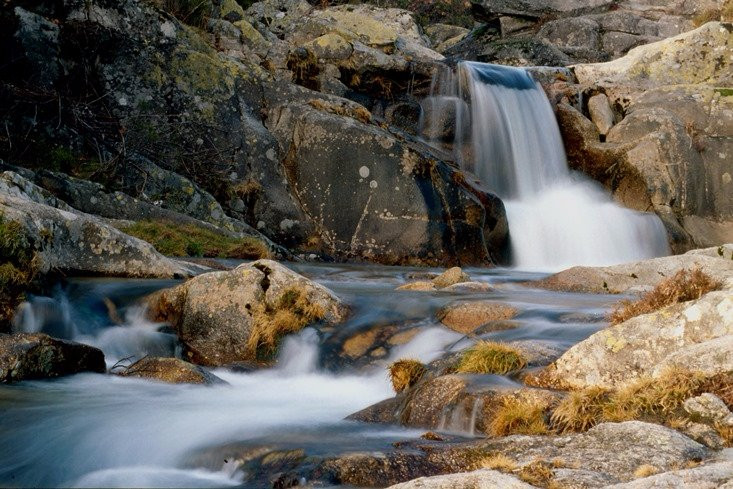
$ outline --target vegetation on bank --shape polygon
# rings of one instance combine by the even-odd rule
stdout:
[[[691,271],[687,270],[680,270],[674,275],[662,281],[651,291],[643,295],[640,299],[633,301],[627,300],[622,302],[612,312],[610,316],[611,325],[619,324],[633,317],[654,312],[658,310],[673,304],[698,299],[708,292],[720,289],[723,283],[714,279],[698,268]]]
[[[692,20],[695,27],[699,27],[708,22],[714,21],[733,22],[733,0],[726,0],[724,4],[719,8],[716,7],[704,9],[694,16]]]
[[[503,375],[524,368],[527,364],[526,357],[517,349],[504,344],[488,341],[479,341],[473,346],[465,351],[462,355],[455,369],[456,373],[496,374]]]
[[[423,364],[417,360],[413,359],[401,359],[389,365],[388,369],[389,375],[394,391],[398,393],[405,391],[416,384],[423,376],[427,370]]]
[[[256,358],[264,361],[271,360],[276,353],[283,337],[289,334],[297,333],[310,324],[324,319],[326,312],[322,306],[311,301],[303,290],[294,286],[285,290],[280,296],[276,304],[272,306],[264,302],[252,308],[253,323],[248,341],[246,346],[249,352]]]
[[[7,330],[10,321],[18,304],[24,300],[25,293],[30,287],[38,271],[38,260],[32,245],[24,233],[20,223],[6,219],[4,215],[0,212],[0,331]]]
[[[271,255],[265,243],[255,237],[235,237],[193,224],[178,224],[171,221],[159,220],[146,220],[137,222],[129,226],[122,226],[121,230],[130,235],[151,243],[159,252],[167,256],[182,257],[188,256],[195,257],[246,259],[256,259],[267,258]]]

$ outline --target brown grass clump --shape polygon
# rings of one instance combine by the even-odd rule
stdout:
[[[161,220],[145,220],[120,228],[123,232],[148,242],[154,246],[158,252],[168,256],[187,256],[215,258],[253,259],[270,258],[270,252],[266,244],[257,238],[246,236],[241,238],[222,233],[210,228],[191,224],[179,224],[171,221]]]
[[[282,338],[287,335],[301,331],[307,325],[324,318],[326,313],[323,307],[310,301],[307,296],[302,290],[293,287],[284,291],[274,307],[266,306],[252,310],[253,323],[247,345],[248,351],[259,359],[270,359],[276,353]]]
[[[590,387],[580,391],[570,392],[568,396],[560,402],[553,412],[550,419],[552,425],[562,432],[585,431],[604,420],[604,413],[609,401],[609,391],[600,387]]]
[[[497,453],[488,455],[478,461],[478,468],[481,468],[500,471],[505,473],[514,471],[517,467],[516,461],[504,454],[500,453]]]
[[[515,348],[500,343],[487,341],[480,341],[464,352],[456,368],[456,372],[461,373],[492,374],[505,374],[523,368],[528,364],[523,354]]]
[[[692,19],[693,24],[695,28],[699,27],[709,22],[721,20],[721,10],[714,8],[708,8],[696,14]]]
[[[540,435],[549,433],[549,429],[545,420],[545,413],[549,408],[548,404],[534,399],[520,399],[512,397],[504,397],[502,404],[494,414],[489,428],[492,435],[497,436],[507,436],[511,434]]]
[[[538,460],[523,466],[517,474],[521,480],[529,484],[540,487],[548,487],[552,482],[553,476],[554,474],[552,465],[547,462]]]
[[[720,20],[724,22],[733,22],[733,0],[726,0],[721,10]]]
[[[639,466],[634,472],[634,478],[643,478],[651,476],[656,474],[661,471],[656,467],[648,464],[644,464]]]
[[[388,370],[393,389],[399,393],[415,385],[422,377],[426,372],[426,368],[422,363],[417,360],[411,359],[401,359],[389,365]]]
[[[619,324],[633,317],[653,312],[673,304],[698,299],[706,293],[720,288],[722,284],[697,268],[691,271],[687,270],[680,270],[674,275],[662,281],[651,291],[645,294],[639,299],[635,301],[622,301],[618,307],[612,312],[609,319],[612,325]]]

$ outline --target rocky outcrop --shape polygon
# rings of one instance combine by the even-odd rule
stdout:
[[[654,210],[665,223],[674,249],[679,252],[695,247],[718,245],[733,240],[733,202],[730,182],[733,171],[730,127],[733,119],[733,100],[725,87],[731,86],[731,61],[727,55],[733,48],[733,29],[730,24],[711,22],[697,29],[666,40],[635,48],[624,57],[608,63],[573,66],[579,83],[568,89],[587,97],[603,94],[607,99],[606,113],[610,107],[613,114],[601,127],[590,122],[583,114],[592,117],[590,101],[587,108],[582,104],[572,107],[562,104],[558,105],[558,116],[571,167],[581,170],[604,184],[623,205],[639,210]]]
[[[83,372],[93,372],[104,373],[106,369],[104,358],[102,351],[89,346],[73,342],[55,339],[40,333],[16,333],[11,335],[7,334],[0,334],[0,382],[6,383],[27,380],[58,377]]]
[[[303,1],[268,0],[254,4],[245,12],[236,2],[214,2],[203,34],[146,2],[97,0],[93,2],[72,1],[56,12],[55,5],[25,6],[2,12],[4,51],[21,53],[8,61],[12,66],[3,79],[0,107],[15,107],[6,132],[14,137],[2,152],[14,163],[92,176],[104,189],[86,186],[76,204],[86,210],[95,196],[86,195],[87,190],[104,195],[105,209],[113,208],[115,192],[233,231],[247,233],[243,222],[288,248],[339,258],[405,263],[410,249],[420,263],[492,263],[501,255],[507,234],[502,201],[470,182],[432,150],[413,140],[420,108],[415,97],[427,90],[434,65],[443,57],[432,50],[408,11],[367,6],[341,6],[317,9]],[[62,114],[43,112],[34,115],[36,83],[61,101]],[[60,193],[75,193],[47,174],[44,179]],[[51,32],[46,48],[39,45],[41,25]]]
[[[577,292],[621,294],[648,291],[664,279],[672,276],[681,270],[698,268],[715,279],[724,282],[733,278],[733,243],[720,246],[690,251],[682,255],[663,257],[643,261],[604,267],[574,267],[557,273],[539,281],[530,283],[531,285],[556,290]]]
[[[202,367],[192,364],[176,358],[150,357],[144,357],[131,365],[120,370],[117,374],[124,377],[131,377],[140,378],[175,384],[202,384],[207,385],[222,384],[226,383]]]
[[[270,361],[282,337],[287,334],[296,332],[308,325],[321,320],[331,324],[338,323],[346,317],[348,309],[331,291],[273,261],[260,260],[250,264],[242,265],[231,271],[205,273],[171,289],[166,289],[148,298],[151,318],[169,323],[184,346],[184,357],[194,363],[206,366],[219,366],[240,362]]]
[[[535,487],[519,480],[516,477],[492,470],[480,470],[471,472],[429,477],[423,477],[399,484],[390,486],[390,489],[504,489],[530,489]]]
[[[612,388],[645,376],[657,377],[663,374],[671,368],[682,368],[711,375],[725,373],[733,370],[733,296],[729,289],[706,294],[701,299],[669,306],[654,313],[638,316],[594,334],[587,339],[575,345],[547,368],[543,375],[552,382],[576,388],[596,385]]]
[[[27,185],[35,191],[20,197],[12,196],[7,193],[0,193],[0,212],[6,221],[19,223],[19,230],[37,258],[34,263],[39,273],[59,272],[79,274],[130,277],[187,277],[199,270],[195,267],[171,260],[161,255],[149,244],[125,234],[96,217],[76,211],[61,210],[29,199],[28,197],[46,197],[34,186]]]

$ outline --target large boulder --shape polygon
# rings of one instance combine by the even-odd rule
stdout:
[[[0,334],[0,382],[5,383],[36,379],[50,378],[74,374],[81,372],[91,372],[104,373],[106,369],[104,358],[102,351],[90,346],[68,341],[54,339],[47,335],[40,333],[17,333],[13,334]]]
[[[670,277],[682,270],[699,269],[713,278],[725,282],[733,277],[733,243],[715,247],[690,251],[682,255],[662,257],[642,261],[604,267],[590,267],[578,266],[559,272],[539,281],[528,283],[532,285],[555,290],[575,292],[620,294],[647,291],[666,278]]]
[[[701,372],[711,375],[733,371],[733,293],[728,289],[722,291],[710,292],[698,300],[686,302],[667,307],[656,312],[635,317],[615,326],[599,331],[570,349],[544,371],[541,376],[551,383],[577,388],[593,386],[615,387],[642,377],[654,377],[662,375],[671,368],[684,369]]]
[[[208,366],[219,366],[240,362],[268,361],[272,359],[281,338],[288,333],[293,333],[319,320],[332,324],[342,321],[348,313],[348,308],[328,289],[271,260],[260,260],[250,264],[241,265],[234,270],[202,274],[176,287],[156,293],[148,299],[152,319],[169,323],[183,343],[185,358],[197,364]]]
[[[417,262],[441,265],[460,263],[492,263],[500,256],[506,236],[506,220],[503,205],[497,197],[468,184],[464,175],[422,148],[405,142],[379,127],[365,124],[355,119],[358,115],[351,107],[316,104],[288,104],[273,110],[268,125],[281,142],[288,176],[300,204],[312,222],[317,223],[316,235],[324,252],[343,258],[358,258],[390,264]]]
[[[5,221],[20,223],[18,233],[22,234],[30,249],[36,256],[34,263],[37,272],[43,273],[52,272],[129,277],[154,277],[169,278],[190,276],[197,271],[195,267],[174,261],[159,254],[150,244],[125,234],[96,217],[76,211],[61,210],[29,199],[27,193],[22,197],[12,196],[7,193],[0,193],[0,213]]]

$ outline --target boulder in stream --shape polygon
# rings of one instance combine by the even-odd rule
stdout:
[[[125,377],[132,377],[141,378],[176,384],[202,384],[209,385],[226,383],[221,379],[214,375],[204,368],[200,366],[192,364],[176,358],[152,357],[144,357],[133,364],[121,370],[118,375]]]
[[[0,382],[5,383],[27,380],[57,377],[83,372],[91,372],[104,373],[106,369],[103,352],[97,348],[74,342],[55,339],[45,334],[39,333],[16,333],[12,334],[0,334]]]
[[[176,287],[153,294],[148,300],[151,317],[157,321],[167,322],[174,328],[185,348],[185,358],[197,364],[208,366],[221,366],[237,362],[268,361],[272,359],[283,336],[297,332],[309,325],[321,321],[332,324],[342,321],[348,315],[348,307],[328,289],[271,260],[259,260],[250,264],[241,265],[234,270],[213,272],[202,274]]]

